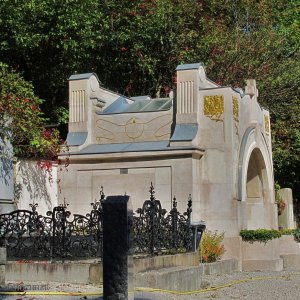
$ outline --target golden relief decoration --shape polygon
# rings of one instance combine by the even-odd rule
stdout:
[[[222,95],[213,95],[209,96],[204,96],[204,115],[208,117],[212,120],[217,121],[223,121],[222,114],[223,116],[224,110],[224,96]]]
[[[144,123],[140,120],[137,118],[130,118],[125,125],[125,132],[128,137],[134,139],[136,139],[142,135],[144,131]]]
[[[266,133],[269,134],[270,132],[269,117],[268,115],[264,115],[264,124]]]
[[[98,143],[116,142],[123,134],[133,141],[144,139],[143,138],[144,133],[148,136],[147,139],[144,135],[145,141],[150,137],[151,140],[160,140],[169,139],[170,136],[172,119],[171,119],[170,115],[163,115],[154,118],[148,121],[142,120],[137,117],[132,117],[128,119],[125,123],[121,123],[113,122],[103,118],[100,118],[96,121],[97,133],[96,139]],[[149,130],[151,127],[151,132],[149,137]]]
[[[232,107],[233,119],[235,123],[236,134],[238,134],[239,115],[239,105],[238,98],[234,96],[232,98]]]
[[[239,121],[239,105],[238,98],[233,96],[232,98],[233,112],[233,117],[234,121],[238,123]]]

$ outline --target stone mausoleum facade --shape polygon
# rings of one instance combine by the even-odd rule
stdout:
[[[165,209],[170,209],[172,198],[177,197],[179,211],[185,211],[189,193],[193,200],[193,210],[192,217],[193,221],[204,220],[208,229],[225,232],[226,257],[236,257],[241,264],[243,257],[242,243],[239,235],[240,229],[274,228],[278,227],[277,208],[274,202],[274,186],[269,112],[261,107],[257,101],[258,93],[254,80],[248,80],[244,90],[218,85],[207,78],[203,66],[199,64],[178,65],[177,70],[177,88],[170,94],[170,98],[152,98],[148,96],[128,97],[117,94],[100,86],[97,75],[93,73],[72,75],[69,79],[69,131],[67,141],[70,147],[70,164],[67,169],[61,173],[61,188],[60,201],[66,198],[72,212],[83,213],[89,211],[91,202],[99,198],[100,187],[103,186],[106,195],[126,194],[131,196],[134,208],[140,207],[144,201],[149,198],[149,186],[152,181],[158,198]]]

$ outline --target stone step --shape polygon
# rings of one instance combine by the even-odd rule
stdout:
[[[281,255],[281,257],[283,260],[283,268],[286,269],[295,269],[300,270],[300,254],[284,254],[286,255]]]
[[[253,259],[249,260],[243,260],[242,263],[242,270],[245,271],[249,272],[260,271],[279,271],[283,270],[283,261],[280,257],[279,259],[261,259],[257,260]]]
[[[160,270],[150,271],[135,274],[135,287],[145,287],[162,289],[166,290],[185,291],[199,290],[208,284],[202,282],[203,273],[203,269],[199,266],[200,267],[179,267],[165,268]]]
[[[180,267],[174,267],[148,271],[136,273],[135,278],[135,287],[147,287],[179,291],[189,291],[198,290],[204,288],[208,286],[208,282],[203,279],[203,275],[207,275],[228,274],[238,271],[238,264],[237,260],[233,259],[228,260],[220,261],[213,263],[208,263],[202,264],[198,266]]]

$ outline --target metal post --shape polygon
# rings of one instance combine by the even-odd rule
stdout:
[[[157,220],[155,220],[156,210],[154,193],[154,188],[151,181],[150,191],[149,189],[150,195],[150,235],[151,233],[150,240],[150,247],[149,251],[151,255],[154,255],[154,249],[156,245],[155,236],[157,234],[156,230]]]
[[[172,224],[172,246],[174,250],[177,250],[178,246],[178,219],[177,202],[175,196],[173,199],[172,209],[170,213],[171,214]]]
[[[133,214],[129,196],[109,196],[103,203],[103,284],[104,300],[134,299],[133,286],[133,270],[132,231],[131,227],[133,222]]]
[[[205,223],[202,221],[198,221],[200,222],[191,222],[191,226],[193,231],[192,248],[192,251],[196,252],[197,250],[202,237],[202,235],[206,227]]]

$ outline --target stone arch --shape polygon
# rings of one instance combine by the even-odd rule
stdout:
[[[256,199],[257,202],[263,203],[266,199],[265,199],[263,190],[266,183],[267,178],[264,174],[265,172],[264,171],[266,167],[260,151],[257,147],[252,152],[250,156],[247,170],[246,179],[246,193],[247,201],[252,201],[249,199]]]
[[[258,131],[256,127],[251,127],[246,130],[241,144],[240,151],[238,177],[238,198],[241,202],[240,221],[241,228],[247,229],[264,228],[277,228],[277,219],[274,201],[274,193],[273,170],[271,152],[268,147],[263,135]]]

